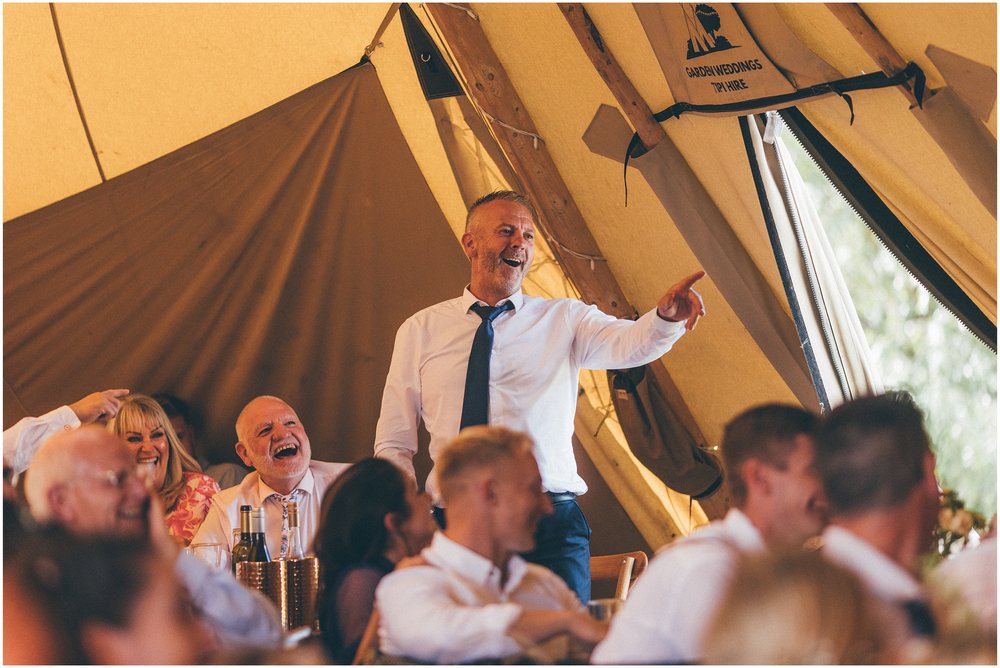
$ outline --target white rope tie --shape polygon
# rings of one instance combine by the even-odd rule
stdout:
[[[478,22],[479,20],[478,16],[470,9],[454,3],[444,2],[440,4],[465,12],[469,17]]]
[[[550,236],[546,235],[545,238],[549,244],[557,247],[567,254],[576,258],[589,261],[591,271],[594,271],[595,267],[595,261],[607,262],[608,261],[605,257],[598,255],[590,255],[579,252],[569,248]]]
[[[508,124],[492,116],[484,110],[481,112],[492,122],[502,126],[512,131],[533,137],[533,147],[537,150],[540,142],[545,143],[543,138],[541,138],[538,134],[521,129]]]

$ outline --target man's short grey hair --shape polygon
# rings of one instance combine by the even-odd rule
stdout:
[[[439,457],[435,468],[442,495],[446,502],[449,497],[460,485],[462,475],[471,470],[490,467],[504,460],[512,460],[525,454],[532,455],[534,443],[529,435],[502,427],[494,426],[474,426],[462,430],[456,438],[449,443]]]
[[[498,190],[483,196],[476,200],[468,209],[465,228],[467,233],[471,226],[474,212],[483,205],[496,200],[508,201],[517,203],[525,207],[529,211],[536,226],[539,225],[539,218],[536,209],[527,197],[517,192],[508,190]]]

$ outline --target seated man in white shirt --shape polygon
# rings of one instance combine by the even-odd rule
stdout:
[[[193,604],[217,638],[221,647],[272,647],[280,643],[283,633],[277,611],[267,598],[242,586],[226,571],[214,570],[195,557],[181,552],[167,532],[157,495],[150,495],[137,475],[135,458],[124,442],[104,429],[94,426],[85,426],[78,429],[56,434],[41,446],[26,474],[25,495],[32,516],[39,524],[54,523],[77,535],[131,536],[148,534],[154,547],[175,566],[175,572],[189,594]]]
[[[121,399],[130,393],[128,389],[111,389],[92,393],[69,405],[59,407],[39,417],[25,417],[3,432],[3,464],[5,469],[10,468],[13,474],[17,475],[27,469],[36,451],[46,439],[61,430],[70,430],[85,424],[103,422],[115,417],[120,406]]]
[[[826,522],[825,500],[814,467],[814,437],[818,427],[818,417],[798,407],[774,404],[755,407],[734,418],[726,427],[720,448],[734,506],[724,519],[671,544],[658,553],[643,576],[638,579],[621,611],[614,617],[608,637],[594,650],[593,663],[625,664],[697,662],[701,657],[705,633],[722,601],[741,554],[756,553],[775,548],[797,548],[822,530]]]
[[[526,562],[517,553],[531,551],[538,522],[553,509],[544,491],[530,436],[499,427],[476,426],[465,429],[444,449],[437,462],[439,489],[448,506],[448,528],[435,534],[431,546],[421,553],[420,564],[398,570],[384,577],[376,592],[376,603],[381,616],[380,647],[382,653],[424,662],[451,664],[517,656],[562,633],[587,648],[602,638],[607,626],[590,618],[575,595],[560,578],[546,568]],[[560,658],[546,653],[548,660]]]
[[[349,464],[312,461],[310,441],[303,425],[296,413],[286,402],[274,396],[261,396],[249,401],[236,420],[237,453],[247,466],[255,469],[237,485],[219,492],[213,497],[209,513],[193,539],[192,543],[213,542],[233,546],[233,530],[239,528],[239,508],[242,504],[265,508],[265,537],[271,559],[276,559],[286,556],[288,542],[287,501],[297,501],[301,541],[307,556],[313,554],[313,541],[318,528],[322,498],[328,486]]]
[[[855,573],[865,585],[889,635],[888,644],[895,655],[892,662],[910,663],[920,659],[919,653],[927,649],[925,641],[934,638],[936,625],[928,607],[926,591],[918,579],[920,557],[931,548],[932,532],[938,517],[940,493],[934,470],[935,460],[923,423],[922,413],[907,394],[895,392],[880,396],[863,398],[838,406],[826,419],[818,437],[816,465],[826,490],[831,509],[831,524],[823,534],[823,556]]]

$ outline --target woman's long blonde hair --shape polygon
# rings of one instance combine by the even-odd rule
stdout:
[[[201,467],[194,458],[182,445],[166,414],[160,405],[151,397],[141,394],[131,394],[123,399],[117,415],[110,422],[108,426],[111,432],[124,439],[125,432],[137,431],[150,426],[159,426],[164,430],[168,445],[168,459],[163,484],[158,493],[165,511],[171,510],[184,488],[183,472],[201,472]]]

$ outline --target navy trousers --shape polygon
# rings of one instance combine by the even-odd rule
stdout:
[[[591,529],[583,513],[575,499],[561,499],[553,502],[553,513],[540,521],[536,534],[536,549],[522,555],[527,561],[544,566],[559,575],[576,594],[585,605],[590,598],[591,587],[589,559]],[[445,513],[443,508],[433,507],[434,516],[440,526],[445,529]]]

